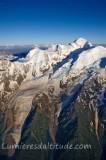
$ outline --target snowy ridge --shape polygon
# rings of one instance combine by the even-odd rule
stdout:
[[[17,74],[19,74],[25,77],[24,79],[28,80],[29,79],[30,80],[35,77],[46,76],[44,75],[48,76],[48,78],[52,77],[52,79],[58,78],[60,77],[61,78],[73,71],[74,72],[75,70],[79,70],[79,72],[83,72],[81,71],[84,70],[92,68],[101,68],[102,65],[101,64],[103,59],[106,58],[106,48],[105,48],[101,46],[94,47],[92,44],[85,39],[81,38],[80,38],[67,45],[58,44],[49,46],[44,50],[40,48],[37,46],[27,54],[26,58],[19,59],[17,62],[12,62],[14,63],[9,62],[9,66],[6,68],[6,72],[12,76],[17,70]],[[3,66],[1,62],[0,68],[4,67]]]
[[[55,66],[63,61],[67,58],[67,60],[61,65],[62,66],[56,69],[58,70],[59,68],[59,73],[61,70],[65,70],[65,67],[69,72],[71,66],[72,69],[84,69],[90,67],[100,67],[99,64],[101,58],[106,57],[106,48],[100,46],[94,47],[93,46],[91,43],[84,39],[80,38],[79,39],[75,41],[69,45],[53,45],[46,50],[42,50],[38,48],[36,48],[29,52],[26,58],[29,62],[30,63],[35,64],[36,76],[38,75],[39,76],[43,74],[42,71],[46,71],[51,70],[51,73],[55,72],[53,70],[54,66]],[[77,55],[78,51],[79,49],[80,51],[79,55]],[[73,60],[73,59],[76,59],[74,63]],[[74,54],[72,53],[75,51],[76,51]],[[66,57],[69,56],[69,58]],[[77,58],[74,57],[78,56],[77,57]],[[72,61],[73,63],[73,64],[71,63]]]

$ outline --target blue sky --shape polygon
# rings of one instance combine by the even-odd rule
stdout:
[[[106,0],[0,0],[0,45],[20,44],[24,44],[47,43],[67,43],[72,41],[78,38],[78,37],[82,37],[85,38],[94,43],[105,43],[106,45]]]

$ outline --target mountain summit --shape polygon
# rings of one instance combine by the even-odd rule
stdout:
[[[4,155],[11,159],[22,160],[24,159],[29,160],[29,156],[32,160],[36,159],[43,160],[86,160],[105,160],[106,144],[106,134],[105,136],[106,122],[106,48],[101,46],[94,46],[89,42],[82,38],[80,38],[69,44],[65,45],[61,44],[49,45],[43,48],[37,46],[29,52],[25,58],[21,58],[15,61],[0,59],[0,131],[0,145],[4,144],[4,146],[25,144],[26,145],[31,144],[36,145],[43,144],[45,145],[49,143],[54,145],[56,144],[64,146],[68,144],[72,145],[72,149],[64,148],[66,149],[48,149],[44,150],[40,149],[39,150],[35,149],[21,150],[17,148],[11,148],[6,150],[0,149],[0,155]],[[80,148],[75,149],[76,146]]]

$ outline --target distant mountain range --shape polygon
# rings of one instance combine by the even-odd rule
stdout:
[[[27,52],[34,48],[36,46],[37,46],[42,49],[47,49],[47,47],[51,44],[41,44],[37,45],[8,45],[0,46],[0,52],[9,53],[13,53],[14,54],[24,52],[28,51]],[[95,46],[102,46],[106,47],[106,44],[92,44]]]
[[[28,46],[27,49],[32,49],[27,52],[23,51],[24,55],[19,56],[17,49],[13,47],[14,54],[12,54],[13,58],[0,56],[0,62],[0,133],[0,158],[16,160],[56,160],[106,160],[106,85],[106,48],[102,46],[96,46],[86,40],[86,39],[80,38],[66,45],[59,44],[53,45],[54,44],[43,46]],[[5,148],[12,145],[19,145],[23,144],[27,146],[29,145],[38,145],[42,144],[47,146],[48,143],[54,145],[62,146],[63,148],[31,149],[20,149],[18,148],[2,149],[2,143]],[[68,145],[72,148],[64,148],[64,146]],[[7,48],[8,52],[10,48]]]
[[[9,46],[0,46],[0,52],[8,53],[17,54],[15,53],[27,52],[31,50],[33,47],[34,49],[34,45],[11,45]]]

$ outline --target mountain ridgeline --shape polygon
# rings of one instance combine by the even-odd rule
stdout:
[[[106,48],[102,46],[94,46],[89,42],[82,38],[80,38],[67,45],[58,44],[54,45],[48,45],[44,48],[36,47],[29,52],[25,57],[19,58],[15,61],[0,59],[0,132],[0,159],[7,160],[46,160],[106,160],[106,85]],[[27,148],[19,148],[19,146],[23,146]]]

